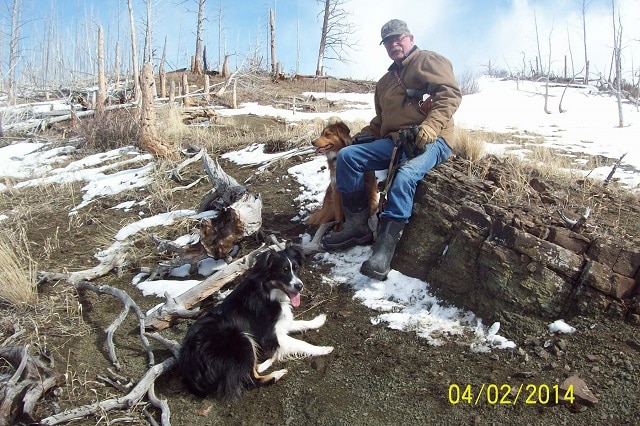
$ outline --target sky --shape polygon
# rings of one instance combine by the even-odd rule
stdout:
[[[421,48],[439,52],[450,59],[457,75],[485,71],[490,67],[516,73],[535,64],[539,39],[540,53],[547,68],[550,60],[552,71],[563,76],[566,55],[568,75],[579,74],[585,63],[580,0],[375,0],[346,0],[344,6],[355,32],[347,43],[354,48],[346,50],[349,63],[325,60],[325,73],[336,77],[377,80],[391,63],[383,46],[379,46],[381,26],[391,18],[404,19],[415,37],[415,43]],[[205,7],[206,20],[203,37],[209,60],[214,67],[219,61],[219,47],[230,54],[232,69],[258,56],[265,67],[269,64],[268,23],[269,9],[275,10],[277,57],[286,73],[314,74],[318,57],[322,4],[311,0],[207,0]],[[113,63],[115,41],[119,41],[120,51],[130,50],[129,18],[126,0],[23,0],[22,51],[28,56],[42,47],[44,36],[52,26],[66,48],[64,60],[70,62],[78,55],[70,50],[76,44],[83,53],[95,49],[86,42],[95,38],[95,25],[104,27],[108,62]],[[195,50],[195,36],[197,0],[153,0],[152,22],[153,46],[159,59],[167,36],[168,69],[189,67],[188,59]],[[587,0],[587,44],[593,78],[609,75],[613,42],[613,23],[610,0]],[[631,81],[631,70],[640,68],[640,0],[615,0],[620,12],[623,35],[622,61],[626,80]],[[147,9],[144,0],[133,0],[140,57]],[[11,0],[1,0],[6,4],[2,14],[2,28],[8,33]],[[5,48],[0,53],[4,54],[3,75],[7,73]],[[219,31],[220,9],[225,22]],[[65,50],[58,46],[51,51]],[[6,37],[1,44],[8,45]],[[36,60],[26,58],[24,63]]]
[[[600,95],[591,86],[568,88],[563,103],[564,114],[556,111],[563,87],[551,88],[550,115],[543,111],[542,86],[529,82],[501,81],[482,77],[479,93],[465,96],[455,116],[459,126],[469,129],[482,129],[491,132],[518,132],[521,136],[534,133],[542,136],[543,140],[532,139],[520,145],[514,141],[498,144],[486,140],[486,151],[499,156],[512,155],[527,159],[538,145],[559,149],[559,154],[572,158],[578,153],[607,157],[609,163],[581,173],[596,179],[603,179],[610,173],[612,163],[626,153],[625,159],[614,177],[631,190],[640,192],[640,146],[637,142],[640,113],[637,107],[624,103],[625,128],[618,128],[617,105],[614,98]],[[311,261],[331,264],[331,271],[322,275],[322,285],[346,285],[351,287],[355,298],[371,310],[370,323],[414,334],[433,345],[454,341],[462,348],[483,352],[515,347],[517,343],[504,338],[499,323],[488,324],[470,311],[446,306],[429,292],[429,284],[393,270],[386,281],[378,282],[359,273],[360,264],[371,255],[371,246],[353,248],[341,253],[318,253]],[[13,182],[11,191],[35,185],[83,182],[81,202],[69,209],[70,216],[98,200],[102,206],[108,206],[110,196],[131,188],[132,183],[142,188],[150,184],[156,167],[152,157],[130,146],[70,161],[79,154],[73,146],[28,138],[0,148],[0,183],[0,192],[9,190],[6,182]],[[294,165],[284,172],[297,182],[289,187],[295,204],[290,211],[291,221],[302,221],[310,212],[319,207],[329,179],[325,157],[303,146],[296,154],[310,153],[308,161]],[[345,111],[328,113],[301,112],[248,103],[235,110],[218,107],[217,112],[222,115],[245,114],[279,117],[292,124],[306,120],[324,119],[338,115],[346,121],[367,121],[374,115],[373,94],[313,93],[317,97],[341,98],[347,106]],[[133,221],[114,233],[111,246],[92,247],[96,259],[103,259],[134,239],[137,233],[147,229],[162,236],[162,227],[172,226],[176,219],[185,217],[200,218],[194,210],[178,210],[147,217],[137,211],[146,203],[143,192],[129,192],[132,199],[125,203],[113,203],[112,209],[122,209],[133,214]],[[132,291],[138,291],[160,303],[165,291],[174,296],[201,282],[193,277],[187,277],[183,268],[177,268],[167,280],[149,281],[145,275],[135,275]],[[238,164],[260,165],[263,161],[292,153],[265,154],[261,145],[252,145],[241,150],[227,153],[223,157]],[[549,333],[582,332],[559,318],[548,324]],[[209,259],[199,265],[200,274],[208,276],[224,264],[218,260]],[[176,239],[176,244],[185,245],[196,241],[197,235],[185,234]],[[16,212],[0,211],[0,224]],[[35,105],[34,109],[51,110],[53,102]],[[308,242],[312,235],[305,233],[299,237]],[[72,270],[79,265],[62,265]],[[65,100],[54,102],[63,106]],[[280,182],[279,177],[274,176],[274,182]],[[577,164],[583,159],[575,157]]]

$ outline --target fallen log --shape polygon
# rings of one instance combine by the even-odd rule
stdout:
[[[269,249],[282,250],[282,244],[278,243],[265,248],[264,246],[257,249],[251,252],[245,256],[233,262],[204,280],[199,284],[179,295],[172,298],[165,294],[166,302],[147,314],[145,324],[148,329],[159,331],[171,327],[177,318],[184,317],[184,313],[190,310],[203,300],[222,288],[225,285],[231,282],[253,266],[258,255],[264,251]]]

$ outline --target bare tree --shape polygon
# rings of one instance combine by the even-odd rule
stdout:
[[[203,50],[203,43],[202,38],[203,26],[205,18],[204,13],[204,9],[206,0],[198,0],[199,4],[198,11],[197,23],[196,36],[195,58],[192,62],[192,73],[199,75],[203,74],[202,62]]]
[[[98,93],[96,107],[96,113],[99,117],[104,111],[104,109],[106,98],[106,91],[107,93],[104,59],[104,42],[103,29],[101,25],[98,28]]]
[[[128,0],[129,17],[130,23],[131,34],[132,64],[134,84],[134,98],[136,102],[140,99],[141,92],[140,91],[140,76],[139,72],[137,55],[136,42],[135,22],[134,17],[133,11],[132,0]]]
[[[539,74],[544,73],[544,70],[542,68],[542,58],[540,48],[539,32],[538,31],[537,18],[535,8],[534,11],[534,20],[536,37],[536,41],[538,54],[536,58],[536,73]]]
[[[551,113],[548,107],[549,91],[549,87],[551,71],[552,45],[552,37],[553,27],[550,31],[548,39],[549,49],[548,69],[547,69],[545,89],[545,94],[544,99],[545,97],[544,109],[545,113],[549,114]],[[541,68],[542,66],[542,60],[541,62]],[[537,24],[536,27],[537,29]],[[538,48],[539,50],[539,45]]]
[[[223,53],[222,50],[223,42],[222,44],[223,34],[223,19],[222,0],[219,0],[218,14],[217,18],[218,22],[218,65],[222,64],[222,57]]]
[[[611,0],[612,10],[614,48],[613,53],[615,72],[615,88],[617,100],[619,117],[619,127],[624,127],[623,111],[622,104],[622,81],[621,64],[622,32],[623,29],[620,20],[621,20],[619,7],[617,13],[618,25],[616,25],[616,7],[615,0]]]
[[[152,11],[151,4],[152,0],[145,0],[147,8],[146,20],[145,41],[143,53],[143,63],[147,62],[152,63]]]
[[[349,13],[343,8],[347,0],[317,0],[324,4],[323,15],[323,23],[316,70],[316,76],[322,76],[324,73],[324,63],[325,59],[332,60],[338,60],[344,62],[350,62],[346,54],[346,48],[354,49],[355,45],[351,39],[355,31],[355,27],[348,21]],[[327,55],[328,51],[332,52],[332,56]]]
[[[583,35],[584,53],[585,69],[585,73],[583,81],[584,84],[588,84],[589,80],[589,62],[587,52],[587,46],[586,23],[586,13],[588,5],[586,0],[582,0],[582,15]]]
[[[19,52],[18,47],[20,36],[19,34],[21,25],[20,21],[20,17],[22,9],[22,0],[13,0],[10,41],[9,64],[8,95],[8,99],[9,103],[14,103],[16,99],[16,84],[15,75],[18,59]]]
[[[276,41],[275,18],[275,13],[273,9],[270,9],[270,21],[269,19],[270,27],[270,39],[271,53],[272,75],[277,76],[278,71],[278,67],[276,49]]]

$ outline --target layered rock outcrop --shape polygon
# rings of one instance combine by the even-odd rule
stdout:
[[[577,314],[591,315],[608,314],[640,322],[639,282],[640,278],[640,248],[637,241],[640,212],[636,197],[629,195],[622,201],[618,193],[577,180],[568,184],[548,182],[536,177],[509,176],[510,165],[494,157],[487,157],[475,164],[456,157],[432,170],[418,186],[412,218],[397,249],[392,266],[402,272],[429,282],[433,293],[452,304],[470,309],[487,320],[500,319],[507,312],[547,319],[567,318]],[[591,208],[591,215],[583,215],[587,207]]]

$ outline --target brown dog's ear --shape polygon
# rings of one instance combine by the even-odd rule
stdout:
[[[350,129],[349,128],[344,122],[340,121],[341,122],[336,123],[336,126],[339,130],[344,136],[349,137],[350,133]]]

